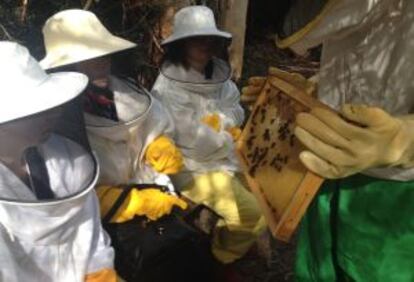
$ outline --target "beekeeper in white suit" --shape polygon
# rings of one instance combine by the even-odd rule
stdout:
[[[231,34],[217,29],[213,13],[207,6],[191,6],[182,9],[175,14],[173,34],[162,42],[166,52],[160,73],[153,87],[153,93],[169,111],[175,122],[176,128],[175,141],[184,154],[185,168],[173,178],[174,183],[184,195],[196,202],[205,204],[218,213],[222,218],[219,222],[214,234],[212,250],[217,259],[224,263],[230,263],[243,256],[251,246],[264,228],[263,219],[253,196],[243,185],[236,175],[240,170],[235,153],[234,141],[240,133],[240,127],[244,119],[244,112],[239,103],[239,92],[235,84],[231,80],[231,70],[227,61],[218,58],[219,52],[225,52],[231,38]]]
[[[97,153],[101,169],[101,174],[98,181],[99,187],[97,191],[100,198],[102,217],[109,210],[121,192],[119,185],[136,184],[154,184],[166,186],[172,191],[173,187],[168,175],[179,172],[183,164],[181,154],[170,137],[175,131],[169,115],[163,109],[157,100],[152,97],[150,93],[129,79],[121,78],[111,74],[111,54],[134,48],[136,44],[111,34],[92,12],[73,9],[59,12],[48,19],[43,28],[46,56],[40,63],[46,69],[71,68],[89,76],[90,82],[84,93],[84,107],[87,132],[93,150]],[[163,194],[157,190],[133,190],[123,205],[114,217],[112,221],[120,222],[130,219],[135,215],[145,215],[152,220],[170,212],[174,204],[184,208],[186,204],[175,196]]]
[[[414,136],[414,2],[409,0],[329,0],[307,1],[299,0],[293,2],[285,20],[283,32],[278,41],[279,47],[288,47],[300,54],[305,54],[309,48],[322,44],[321,70],[319,76],[318,98],[341,114],[317,108],[308,113],[302,113],[297,116],[295,135],[307,147],[300,155],[301,160],[308,169],[328,179],[309,208],[302,223],[297,253],[296,274],[297,281],[413,281],[414,243]],[[246,96],[255,87],[251,85],[244,90]]]
[[[99,170],[96,161],[89,148],[85,132],[79,95],[86,86],[88,81],[87,77],[79,73],[58,73],[48,76],[31,56],[26,48],[15,43],[2,41],[0,45],[0,69],[2,101],[0,108],[0,281],[28,281],[49,282],[117,281],[113,268],[114,253],[109,241],[100,224],[98,200],[93,189],[97,179]]]

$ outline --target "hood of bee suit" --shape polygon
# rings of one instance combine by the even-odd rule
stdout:
[[[85,128],[80,95],[87,84],[87,77],[78,73],[57,73],[50,75],[46,74],[23,46],[10,42],[0,42],[0,72],[3,79],[2,84],[7,89],[8,95],[3,96],[0,124],[0,250],[0,276],[2,281],[34,281],[38,282],[67,281],[82,282],[90,269],[113,268],[113,251],[106,239],[100,224],[98,204],[93,190],[100,169],[90,149]]]
[[[132,181],[139,183],[153,180],[154,173],[147,170],[143,161],[145,150],[150,143],[156,138],[162,134],[171,134],[173,131],[172,123],[169,116],[161,107],[158,101],[152,97],[150,93],[143,88],[126,80],[111,76],[110,79],[109,88],[114,94],[114,101],[118,116],[119,122],[87,113],[85,113],[85,119],[88,136],[92,149],[97,155],[99,160],[101,171],[100,178],[98,182],[106,185],[111,184],[115,185],[129,183]]]
[[[30,55],[26,48],[15,43],[3,42],[0,46],[4,59],[0,67],[0,72],[6,80],[6,85],[19,79],[19,84],[10,95],[11,99],[3,99],[2,106],[9,107],[3,111],[0,123],[0,137],[2,144],[0,151],[0,222],[17,236],[32,240],[40,239],[43,233],[59,226],[70,217],[64,210],[81,210],[83,202],[93,187],[98,171],[97,164],[90,150],[86,135],[80,102],[80,95],[87,83],[87,77],[78,73],[60,73],[47,75]],[[23,228],[15,223],[23,224]]]
[[[220,91],[224,84],[230,80],[231,76],[231,68],[228,62],[218,58],[213,58],[213,72],[212,79],[207,79],[201,74],[195,70],[191,68],[186,68],[181,65],[176,65],[168,61],[163,64],[160,71],[163,76],[175,84],[182,88],[202,95],[216,93]]]

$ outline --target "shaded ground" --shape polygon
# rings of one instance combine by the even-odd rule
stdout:
[[[258,241],[258,242],[247,255],[234,265],[243,278],[243,282],[280,282],[293,281],[293,271],[296,243],[296,239],[292,239],[291,243],[284,243],[273,239],[269,232],[266,232]]]

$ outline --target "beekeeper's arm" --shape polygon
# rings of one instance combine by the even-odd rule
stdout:
[[[343,105],[340,115],[330,111],[318,108],[313,109],[310,113],[302,113],[297,116],[297,126],[295,130],[295,136],[308,148],[300,154],[300,159],[308,169],[326,178],[342,178],[365,170],[370,168],[398,166],[409,168],[414,166],[414,114],[395,118],[379,108],[357,105]]]
[[[220,120],[222,123],[223,129],[225,130],[232,136],[233,140],[237,140],[241,134],[241,126],[245,118],[244,111],[240,104],[240,93],[237,87],[232,80],[228,80],[223,86],[218,105]]]
[[[180,150],[178,149],[173,140],[174,134],[174,124],[170,115],[161,105],[157,99],[153,97],[152,102],[151,112],[149,113],[144,125],[144,132],[147,131],[148,133],[145,140],[143,160],[156,171],[163,174],[176,174],[183,168],[183,158]],[[142,131],[138,133],[142,135]]]
[[[279,69],[275,67],[269,67],[267,76],[272,77],[276,77],[289,83],[293,86],[303,91],[309,95],[316,95],[316,82],[319,77],[315,76],[309,79],[306,79],[301,75],[297,73],[292,73]],[[249,78],[247,85],[242,88],[241,102],[247,105],[253,105],[256,101],[261,91],[265,84],[267,77],[261,77],[257,76]]]
[[[119,281],[116,273],[113,267],[114,257],[114,251],[110,244],[110,240],[109,237],[103,229],[100,218],[98,198],[95,193],[91,193],[86,203],[86,212],[90,214],[94,224],[93,235],[90,248],[91,248],[90,259],[85,278],[85,282],[115,282]]]
[[[186,150],[190,151],[191,158],[197,161],[208,161],[227,157],[230,151],[234,148],[232,135],[227,130],[217,130],[217,126],[213,126],[206,120],[215,120],[218,115],[214,114],[212,115],[208,115],[199,120],[195,119],[188,122],[187,132],[185,134],[186,137],[190,146]],[[181,130],[186,131],[185,126]],[[220,123],[222,122],[220,118],[219,117]]]
[[[221,93],[220,98],[217,105],[219,110],[219,114],[221,118],[223,124],[224,130],[232,127],[240,127],[244,120],[244,111],[240,104],[240,93],[233,81],[228,80],[223,86]]]
[[[160,173],[169,174],[175,174],[181,171],[183,164],[183,158],[181,152],[174,143],[172,139],[165,135],[161,135],[151,142],[146,149],[145,156],[145,161],[156,171]]]
[[[129,191],[127,196],[123,201],[120,206],[109,220],[113,223],[121,223],[132,219],[136,216],[145,216],[150,220],[157,220],[163,216],[171,213],[173,207],[178,207],[182,209],[186,209],[188,204],[177,196],[166,193],[154,188],[151,188],[139,190],[134,188]],[[100,204],[101,217],[105,218],[123,192],[123,188],[115,186],[101,186],[96,189]]]
[[[206,161],[215,160],[227,157],[229,153],[234,147],[232,136],[226,130],[217,130],[210,125],[205,121],[205,117],[199,117],[199,115],[192,107],[192,105],[178,100],[171,99],[170,101],[169,109],[174,112],[176,132],[176,141],[185,155],[194,160],[202,162]],[[221,119],[219,119],[220,125],[221,123]]]
[[[236,86],[232,81],[229,81],[224,84],[219,97],[218,101],[216,103],[215,107],[217,111],[210,114],[206,115],[201,119],[202,123],[207,125],[216,132],[219,133],[222,131],[225,131],[231,135],[233,140],[237,140],[241,133],[240,127],[244,120],[244,111],[240,104],[240,94]]]

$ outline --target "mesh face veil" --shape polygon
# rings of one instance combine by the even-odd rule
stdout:
[[[50,200],[69,197],[81,192],[90,186],[97,174],[97,164],[91,152],[85,130],[81,101],[79,96],[62,105],[25,117],[0,124],[0,139],[3,143],[0,147],[0,183],[5,184],[17,183],[21,185],[2,185],[0,197],[5,200],[22,201]]]

